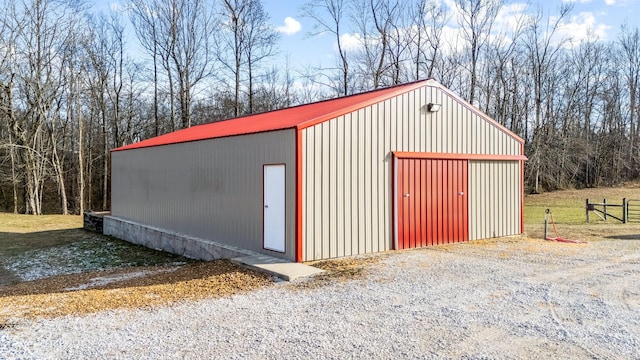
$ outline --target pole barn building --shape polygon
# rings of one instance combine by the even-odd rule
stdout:
[[[191,127],[112,150],[112,214],[105,219],[105,233],[134,242],[196,258],[207,259],[238,256],[247,250],[298,262],[520,234],[524,233],[523,224],[523,140],[461,99],[436,81],[430,79],[310,104]]]

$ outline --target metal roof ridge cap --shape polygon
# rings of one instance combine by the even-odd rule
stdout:
[[[328,120],[333,119],[369,106],[378,102],[392,98],[392,97],[400,95],[424,86],[428,86],[431,81],[435,82],[440,85],[437,81],[430,79],[419,80],[411,83],[397,85],[386,89],[386,90],[395,89],[387,94],[381,94],[368,100],[327,113],[299,123],[295,125],[296,129],[301,130],[318,124]],[[352,96],[365,94],[366,93],[354,94]],[[384,91],[385,89],[380,89],[377,91]]]

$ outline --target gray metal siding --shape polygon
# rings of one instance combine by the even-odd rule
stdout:
[[[154,147],[112,152],[112,215],[149,225],[244,248],[250,250],[295,260],[295,130],[282,130]],[[263,250],[263,168],[264,164],[286,164],[286,255]]]
[[[472,240],[504,236],[520,234],[521,178],[520,165],[519,161],[469,161],[469,239]]]
[[[426,86],[421,88],[303,130],[302,150],[303,202],[303,260],[307,261],[389,250],[391,246],[392,233],[391,151],[520,155],[520,143],[515,139],[474,112],[436,86]],[[426,112],[426,105],[431,102],[443,105],[439,112],[432,113]]]

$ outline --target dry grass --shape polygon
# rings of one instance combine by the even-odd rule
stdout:
[[[335,281],[341,282],[364,278],[368,275],[368,270],[373,265],[379,262],[386,254],[378,254],[366,256],[359,256],[344,258],[311,262],[307,264],[326,271],[301,282],[293,284],[293,287],[299,289],[312,289],[324,286]]]
[[[169,305],[185,301],[212,298],[225,297],[267,286],[273,283],[270,277],[234,265],[227,261],[215,261],[188,264],[169,271],[157,271],[162,269],[155,267],[122,269],[115,271],[62,276],[24,283],[0,289],[0,324],[10,324],[18,318],[44,318],[86,314],[102,311],[135,308],[148,308]],[[119,275],[124,279],[86,290],[66,291],[70,287],[75,287],[90,284],[92,279],[110,276],[115,279]],[[134,279],[127,279],[125,274],[142,270],[149,271],[151,275]]]
[[[7,213],[0,213],[0,232],[15,233],[26,233],[59,230],[81,228],[83,225],[83,221],[82,216],[76,215],[44,215],[38,216]]]
[[[17,319],[78,315],[110,310],[164,306],[184,301],[228,296],[266,286],[273,283],[270,277],[234,265],[227,261],[195,262],[171,254],[159,252],[82,230],[82,218],[78,216],[47,215],[35,216],[0,213],[0,327],[8,327]],[[116,264],[101,271],[87,271],[77,274],[52,276],[38,280],[23,282],[2,280],[16,280],[2,266],[2,260],[22,254],[69,245],[74,243],[86,244],[97,248],[95,256],[100,257],[105,251],[121,263],[133,265],[126,267]]]

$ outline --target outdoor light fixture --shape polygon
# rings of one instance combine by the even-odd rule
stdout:
[[[427,106],[427,111],[432,112],[437,112],[440,110],[441,106],[440,104],[432,103],[428,103]]]

